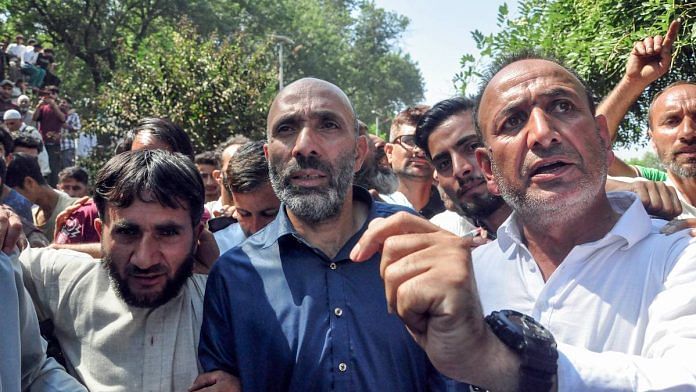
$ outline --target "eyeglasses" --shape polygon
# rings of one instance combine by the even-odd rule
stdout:
[[[394,139],[392,143],[401,145],[404,149],[411,150],[417,147],[416,144],[415,139],[415,135],[411,134],[409,135],[402,135]]]

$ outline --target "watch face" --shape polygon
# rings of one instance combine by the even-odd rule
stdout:
[[[514,326],[518,333],[523,334],[523,331],[526,331],[525,335],[533,337],[533,338],[546,339],[553,338],[549,331],[540,324],[530,317],[521,313],[513,311],[503,311],[504,318],[507,318],[509,326]]]

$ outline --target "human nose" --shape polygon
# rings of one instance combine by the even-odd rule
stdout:
[[[682,139],[692,139],[696,137],[696,116],[692,117],[686,115],[679,126],[679,137]]]
[[[135,250],[132,255],[130,263],[137,267],[144,270],[159,264],[162,260],[162,255],[159,242],[153,235],[145,234],[139,241]]]
[[[316,142],[315,137],[316,137],[314,132],[309,126],[305,126],[304,128],[300,130],[295,140],[295,144],[292,152],[294,157],[301,155],[307,157],[311,155],[318,155]]]
[[[469,176],[473,172],[474,167],[471,161],[465,157],[458,154],[454,154],[452,158],[453,172],[454,176],[458,178],[463,179]]]
[[[530,150],[537,146],[547,148],[553,144],[558,142],[558,134],[552,125],[543,110],[539,108],[533,108],[527,123],[528,130],[527,135],[527,143]]]
[[[425,154],[423,150],[419,147],[416,145],[415,144],[412,148],[412,153],[416,156],[420,158],[425,158]]]

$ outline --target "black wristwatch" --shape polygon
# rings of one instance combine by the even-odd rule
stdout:
[[[558,353],[555,341],[551,333],[531,317],[512,310],[502,310],[493,312],[485,318],[494,333],[503,343],[520,356],[521,362],[519,373],[519,382],[518,391],[522,392],[533,391],[547,391],[551,390],[557,370]]]

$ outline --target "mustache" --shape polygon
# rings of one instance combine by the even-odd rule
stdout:
[[[522,177],[528,177],[530,174],[530,169],[536,161],[549,157],[557,156],[561,156],[573,159],[574,160],[579,160],[577,151],[570,147],[563,144],[553,144],[547,148],[535,148],[529,151],[525,158],[521,170]]]
[[[162,264],[158,264],[145,269],[140,268],[132,264],[125,265],[125,273],[128,275],[157,275],[169,272]]]
[[[310,169],[319,170],[325,173],[330,177],[333,177],[334,174],[333,169],[329,164],[324,162],[318,158],[314,156],[310,156],[306,157],[301,155],[297,155],[293,160],[289,161],[285,168],[283,170],[283,175],[289,182],[289,177],[297,171],[306,169]]]

